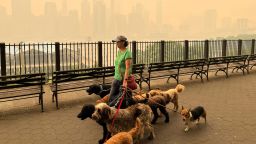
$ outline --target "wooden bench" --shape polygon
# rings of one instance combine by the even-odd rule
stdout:
[[[248,65],[247,67],[247,61],[248,55],[242,55],[240,56],[230,56],[229,59],[229,63],[228,67],[232,69],[232,74],[236,69],[236,71],[240,70],[243,72],[243,76],[245,74],[245,70],[247,70],[248,73],[249,69],[247,69]]]
[[[246,64],[246,60],[248,56],[247,55],[243,55],[241,56],[237,56],[219,57],[209,58],[209,59],[207,63],[207,73],[206,71],[207,81],[209,78],[209,72],[212,71],[216,71],[215,74],[216,76],[219,71],[225,72],[226,77],[227,79],[229,75],[228,70],[229,68],[233,68],[232,72],[234,72],[235,68],[238,72],[238,70],[242,70],[244,75],[244,70],[245,70],[247,65]]]
[[[206,63],[206,59],[193,59],[195,60],[191,60],[181,61],[179,69],[179,72],[178,77],[181,76],[186,75],[190,75],[190,79],[192,80],[192,78],[195,74],[196,78],[199,76],[202,82],[203,80],[203,75],[207,76],[206,75],[206,69],[205,71],[204,67]],[[179,82],[179,77],[177,80],[177,85]]]
[[[148,76],[144,76],[144,80],[143,81],[147,83],[150,90],[150,81],[152,80],[165,78],[168,77],[167,81],[168,83],[170,78],[174,78],[176,81],[178,85],[179,81],[179,77],[185,75],[190,75],[190,79],[192,79],[193,75],[201,76],[200,77],[202,81],[202,76],[205,72],[203,69],[204,65],[206,61],[205,59],[195,59],[197,60],[193,60],[175,61],[170,62],[154,63],[150,63],[148,69]]]
[[[248,74],[250,69],[251,71],[253,67],[256,66],[256,54],[252,54],[254,55],[249,55],[247,60],[247,64],[248,68],[247,66]]]
[[[212,71],[216,71],[215,74],[216,76],[218,72],[221,71],[225,73],[227,78],[228,76],[228,63],[229,59],[226,57],[215,57],[213,58],[209,58],[208,62],[207,63],[207,71],[206,76],[208,81],[209,77],[209,72]]]
[[[45,73],[39,73],[35,74],[29,74],[10,76],[1,76],[0,79],[0,102],[4,102],[18,100],[31,98],[38,97],[39,99],[39,104],[41,105],[41,109],[42,113],[44,111],[43,102],[43,95],[44,93],[43,86],[45,83]]]
[[[58,101],[58,94],[63,93],[72,92],[76,91],[85,90],[85,88],[90,86],[93,84],[101,84],[105,83],[107,77],[110,77],[114,75],[114,68],[112,67],[99,67],[95,68],[91,68],[75,70],[59,71],[54,72],[53,79],[51,87],[51,91],[53,92],[52,99],[52,101],[56,100],[56,107],[59,108]]]

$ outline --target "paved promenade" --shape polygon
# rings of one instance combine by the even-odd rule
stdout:
[[[229,78],[225,78],[220,72],[218,77],[211,75],[209,81],[204,80],[202,84],[199,79],[190,81],[188,77],[182,77],[181,83],[186,86],[185,91],[179,95],[180,105],[187,107],[192,107],[200,105],[204,106],[208,114],[206,126],[203,121],[197,126],[193,126],[191,130],[187,133],[183,132],[184,125],[179,114],[169,110],[170,118],[170,123],[166,124],[163,118],[159,119],[155,126],[156,138],[151,141],[146,140],[142,143],[149,144],[256,144],[256,74],[255,69],[250,74],[242,75],[241,73],[231,74]],[[84,103],[93,103],[99,98],[95,95],[89,96],[83,91],[64,94],[60,96],[60,109],[56,111],[55,104],[51,102],[51,93],[46,85],[45,104],[45,112],[41,113],[40,108],[37,104],[37,99],[24,100],[12,102],[0,103],[0,144],[96,144],[98,139],[102,136],[102,128],[93,121],[89,119],[82,121],[75,117],[80,111]],[[170,84],[166,84],[166,79],[161,80],[153,81],[152,88],[159,88],[164,90],[175,86],[173,79]],[[167,106],[173,108],[172,103]]]

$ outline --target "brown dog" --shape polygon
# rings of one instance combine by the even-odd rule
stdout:
[[[126,132],[130,130],[135,127],[136,120],[137,116],[140,119],[141,123],[142,131],[140,136],[134,141],[142,139],[145,137],[150,139],[154,138],[154,129],[150,123],[152,115],[152,111],[150,107],[148,105],[142,104],[135,104],[125,109],[120,109],[117,116],[115,118],[114,125],[112,125],[112,122],[117,110],[116,108],[108,106],[106,103],[100,103],[95,106],[95,110],[93,114],[92,113],[92,118],[97,121],[101,120],[102,121],[106,122],[108,130],[111,134],[113,136],[118,133],[121,132]]]
[[[184,131],[187,132],[190,128],[190,122],[195,121],[196,121],[197,125],[200,119],[200,117],[203,117],[205,120],[205,124],[206,122],[206,113],[205,109],[201,106],[197,106],[197,107],[191,110],[192,109],[187,109],[182,106],[182,109],[180,113],[181,113],[183,121],[185,122],[186,127]]]
[[[161,95],[165,98],[166,102],[167,105],[170,101],[171,102],[174,104],[174,109],[175,113],[177,111],[179,107],[178,100],[178,95],[185,90],[185,86],[180,84],[178,84],[175,89],[170,89],[166,91],[162,91],[157,89],[158,90],[153,90],[149,91],[149,97],[153,97],[157,95]]]
[[[165,122],[168,123],[169,121],[169,115],[166,109],[166,105],[168,102],[168,100],[164,99],[166,98],[161,95],[157,95],[149,98],[149,97],[148,93],[147,96],[148,100],[147,100],[146,104],[148,104],[152,110],[152,111],[154,115],[154,116],[151,122],[153,124],[155,124],[159,116],[158,112],[157,111],[158,108],[163,115],[164,113],[165,118]]]
[[[133,139],[134,139],[140,135],[141,129],[141,123],[139,118],[137,118],[136,121],[136,126],[133,128],[128,132],[121,132],[115,135],[105,142],[105,144],[133,144]]]

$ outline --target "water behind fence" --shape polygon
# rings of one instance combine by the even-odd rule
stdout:
[[[45,72],[49,78],[51,77],[53,72],[57,70],[69,70],[109,66],[113,66],[116,54],[118,50],[115,43],[109,42],[89,42],[87,43],[32,43],[6,44],[2,43],[0,44],[1,54],[1,75],[16,75],[34,73]],[[255,45],[255,40],[210,40],[200,41],[197,40],[193,41],[139,41],[141,42],[133,41],[129,43],[128,47],[133,54],[133,63],[142,63],[146,64],[158,62],[176,61],[190,59],[196,59],[225,56],[246,55],[254,54],[256,50]]]

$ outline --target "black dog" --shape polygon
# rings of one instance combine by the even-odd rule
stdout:
[[[85,104],[82,109],[80,113],[76,116],[79,118],[82,120],[83,120],[89,117],[90,118],[92,118],[92,114],[93,114],[95,110],[95,106],[91,104]],[[112,135],[108,132],[107,128],[106,123],[105,123],[101,121],[97,121],[98,124],[102,126],[103,130],[103,138],[98,141],[99,144],[103,144],[106,139],[110,139],[108,138]]]
[[[93,93],[100,96],[102,98],[108,94],[109,94],[111,89],[111,85],[103,85],[105,84],[99,85],[94,84],[88,87],[90,88],[86,90],[89,95],[93,94]]]

